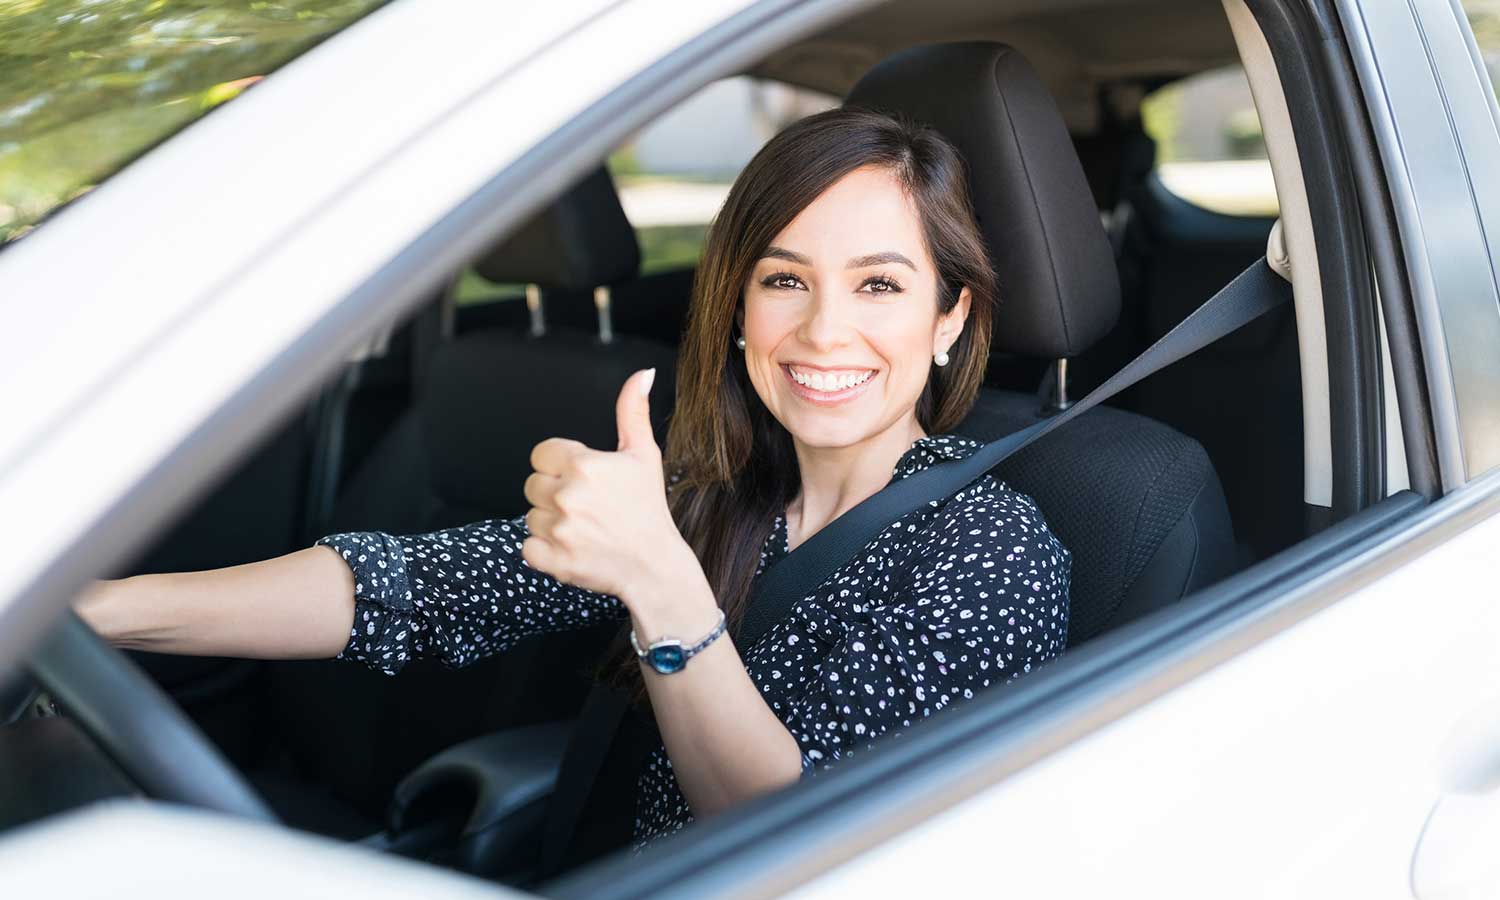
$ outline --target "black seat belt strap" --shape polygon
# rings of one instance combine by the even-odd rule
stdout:
[[[583,819],[589,798],[629,708],[628,700],[622,691],[597,683],[589,693],[564,753],[554,792],[549,800],[541,836],[540,876],[549,877],[561,870],[568,849]]]

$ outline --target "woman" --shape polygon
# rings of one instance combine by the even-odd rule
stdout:
[[[770,140],[736,180],[707,238],[681,355],[678,398],[665,456],[653,440],[647,397],[654,371],[638,372],[625,382],[617,403],[619,444],[612,452],[554,438],[533,449],[526,516],[401,537],[378,532],[338,534],[277,559],[214,571],[146,576],[101,584],[79,603],[85,618],[117,644],[159,651],[269,658],[328,657],[357,660],[391,673],[421,655],[460,665],[505,649],[524,636],[627,617],[640,657],[628,650],[619,668],[646,697],[662,738],[639,777],[634,836],[638,844],[792,781],[989,685],[1028,671],[1065,646],[1071,558],[1029,498],[986,476],[951,498],[903,517],[752,646],[736,647],[732,635],[758,575],[837,517],[894,480],[973,452],[979,444],[950,434],[975,399],[986,362],[995,288],[969,199],[961,157],[936,132],[867,111],[840,108],[801,120]],[[681,638],[689,653],[664,657],[647,649],[668,635]]]

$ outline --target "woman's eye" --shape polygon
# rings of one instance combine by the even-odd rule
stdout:
[[[766,277],[762,282],[763,286],[774,289],[787,290],[792,290],[798,288],[801,283],[800,279],[796,276],[789,273],[776,273]]]
[[[872,293],[898,293],[902,291],[901,285],[893,279],[886,276],[877,276],[866,280],[862,286]]]

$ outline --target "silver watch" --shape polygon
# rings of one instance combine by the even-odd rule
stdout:
[[[630,634],[630,642],[638,658],[650,665],[656,671],[664,675],[676,673],[684,668],[688,660],[705,649],[726,630],[726,616],[721,608],[718,622],[708,635],[698,642],[690,646],[685,646],[682,641],[674,638],[664,638],[654,642],[643,650],[632,627]]]

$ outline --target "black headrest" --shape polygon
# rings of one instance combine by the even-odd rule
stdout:
[[[918,46],[893,55],[870,70],[851,91],[845,103],[895,114],[935,128],[957,147],[968,166],[972,199],[995,266],[999,290],[993,349],[1046,358],[1074,357],[1110,331],[1119,315],[1120,289],[1112,249],[1062,116],[1032,67],[1014,48],[994,42],[962,42]]]
[[[640,264],[640,251],[634,231],[625,214],[608,171],[602,167],[591,173],[477,262],[475,268],[484,278],[497,283],[534,283],[548,288],[581,289],[623,281],[636,277]]]

